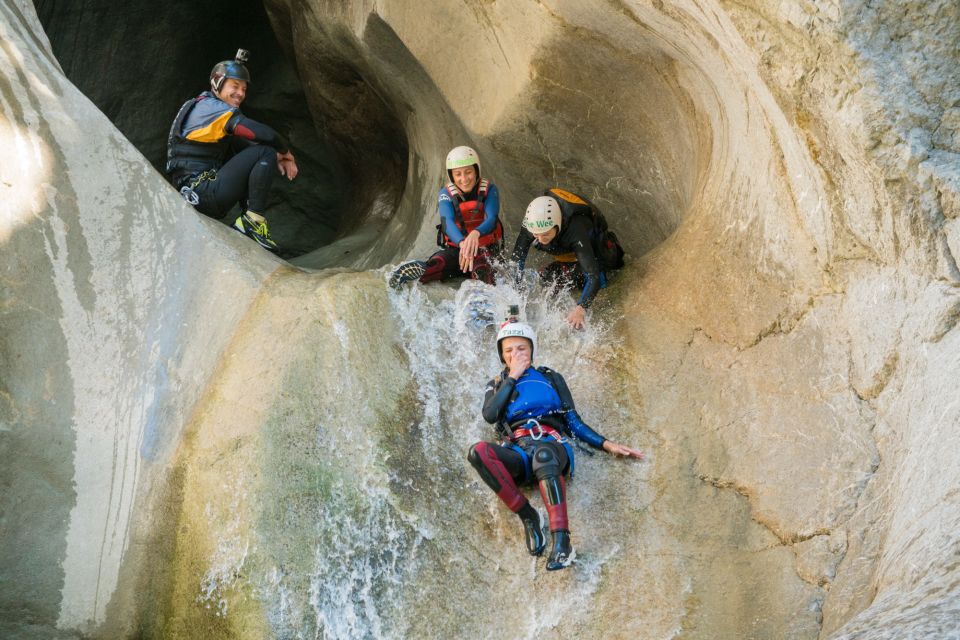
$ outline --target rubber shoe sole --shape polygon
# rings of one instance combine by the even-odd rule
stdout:
[[[399,266],[391,275],[389,281],[390,288],[398,289],[405,283],[413,280],[417,280],[426,272],[426,263],[422,261],[410,261]]]
[[[570,541],[570,536],[569,532],[561,530],[553,533],[553,547],[549,556],[546,567],[547,571],[553,571],[563,569],[571,565],[576,558],[576,553]]]
[[[562,570],[570,566],[576,560],[576,553],[575,549],[571,549],[569,554],[559,554],[555,557],[551,557],[547,564],[546,569],[548,571]]]

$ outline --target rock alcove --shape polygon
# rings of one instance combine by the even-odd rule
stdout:
[[[315,267],[342,264],[373,267],[409,255],[419,232],[435,223],[435,192],[445,178],[441,164],[449,147],[467,143],[480,149],[485,171],[506,194],[503,218],[509,231],[514,231],[526,203],[548,186],[562,185],[590,196],[604,211],[634,257],[643,254],[670,235],[686,215],[709,164],[711,140],[688,89],[678,84],[675,68],[682,63],[654,39],[628,55],[600,36],[589,37],[574,50],[558,37],[531,57],[532,79],[500,117],[479,127],[456,117],[444,92],[393,29],[374,12],[365,17],[360,37],[344,32],[344,24],[328,23],[306,36],[292,25],[310,23],[310,12],[294,20],[286,7],[273,7],[270,17],[258,1],[202,3],[133,3],[120,15],[109,2],[56,3],[37,0],[37,11],[65,73],[103,111],[159,172],[163,171],[169,122],[182,100],[202,90],[212,62],[230,57],[239,44],[250,50],[253,83],[243,111],[286,133],[292,142],[303,170],[293,183],[277,179],[272,192],[270,221],[273,235],[297,264]],[[499,86],[482,77],[510,73],[510,61],[503,50],[491,68],[486,61],[474,72],[457,71],[456,92],[478,102],[503,102],[505,90],[518,91],[514,79]],[[391,234],[379,234],[392,219]]]
[[[110,2],[90,1],[66,3],[37,1],[36,9],[65,73],[144,155],[157,170],[163,173],[169,125],[181,102],[207,88],[209,69],[219,60],[232,58],[238,46],[250,50],[251,89],[243,106],[244,113],[279,130],[291,140],[302,174],[292,183],[278,177],[271,192],[270,214],[271,232],[289,258],[311,252],[356,229],[371,206],[373,192],[382,201],[396,203],[402,190],[407,153],[403,132],[388,108],[350,66],[350,60],[331,60],[322,66],[327,79],[320,92],[341,97],[335,128],[326,125],[334,115],[324,111],[327,102],[308,101],[295,59],[289,59],[272,31],[262,3],[256,0],[193,2],[179,0],[169,3],[133,2],[120,11]],[[223,219],[230,224],[237,209]]]

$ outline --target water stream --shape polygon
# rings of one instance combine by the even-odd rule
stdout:
[[[399,414],[379,415],[367,386],[380,375],[373,347],[360,329],[367,318],[343,316],[333,322],[343,369],[352,373],[327,382],[329,394],[342,400],[332,405],[319,400],[298,400],[299,409],[274,417],[267,426],[268,455],[277,455],[278,477],[264,479],[257,503],[244,505],[249,488],[239,480],[224,479],[236,499],[221,507],[208,506],[210,526],[218,529],[216,545],[197,602],[226,619],[235,614],[234,604],[251,599],[261,602],[273,634],[281,638],[481,637],[499,633],[514,637],[540,637],[560,624],[589,623],[590,602],[600,584],[603,566],[621,550],[608,518],[611,483],[640,487],[642,466],[622,467],[614,479],[604,455],[577,454],[577,478],[569,484],[571,526],[579,560],[570,571],[546,574],[543,560],[527,556],[519,522],[469,468],[465,455],[472,442],[495,438],[493,429],[480,414],[485,383],[501,369],[494,342],[497,328],[513,304],[539,334],[534,361],[563,372],[586,421],[602,433],[610,422],[627,420],[631,409],[606,393],[606,370],[617,353],[611,318],[595,311],[586,331],[572,331],[563,319],[573,300],[566,291],[554,298],[532,279],[522,291],[504,279],[495,287],[476,282],[416,285],[388,294],[397,345],[410,371]],[[255,533],[242,526],[244,509],[259,511]],[[325,415],[317,425],[300,425],[294,413]],[[538,491],[528,492],[534,505],[543,508]],[[495,612],[511,610],[509,618]]]

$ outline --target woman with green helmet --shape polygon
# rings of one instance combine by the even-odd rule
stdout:
[[[408,281],[417,280],[423,283],[450,278],[467,276],[491,284],[495,281],[490,261],[494,254],[500,252],[502,237],[502,227],[499,220],[499,195],[496,185],[482,176],[479,155],[469,146],[458,146],[450,151],[446,159],[446,170],[449,181],[438,193],[438,207],[441,220],[438,230],[438,244],[441,248],[425,261],[414,260],[398,267],[391,276],[390,285],[396,288]]]

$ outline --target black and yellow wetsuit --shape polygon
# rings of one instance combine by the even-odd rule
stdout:
[[[270,185],[277,171],[276,154],[289,151],[288,141],[270,127],[244,116],[238,107],[230,106],[208,91],[187,101],[180,109],[169,133],[167,172],[178,189],[190,185],[199,198],[196,208],[206,215],[220,217],[239,201],[245,209],[263,213],[266,208]]]

